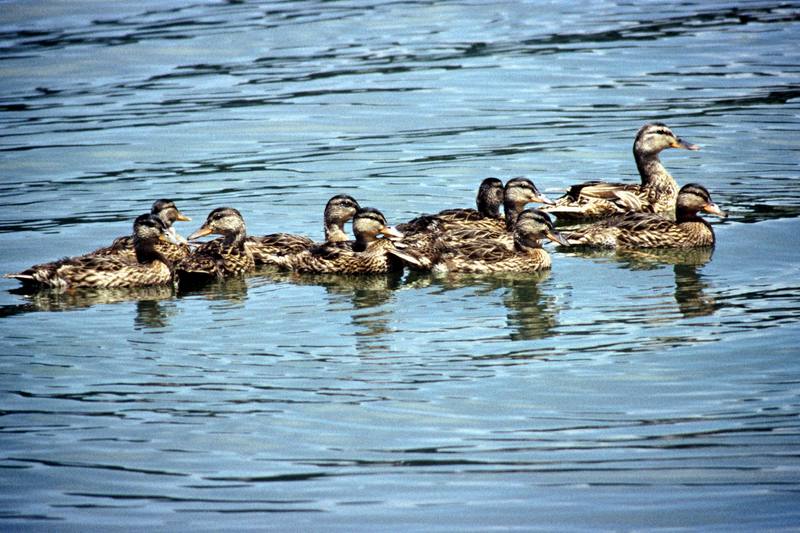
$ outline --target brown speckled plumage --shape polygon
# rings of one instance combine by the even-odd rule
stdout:
[[[34,266],[22,272],[4,276],[18,279],[27,288],[49,287],[66,289],[87,287],[100,288],[129,287],[156,285],[170,283],[173,278],[170,261],[162,256],[156,249],[155,244],[165,238],[166,228],[159,218],[150,214],[138,216],[134,223],[134,254],[110,255],[85,255]]]
[[[173,263],[177,262],[187,256],[190,248],[185,244],[185,240],[176,233],[173,227],[175,221],[188,221],[192,220],[180,211],[172,200],[164,199],[154,201],[150,212],[161,219],[167,229],[167,232],[174,242],[166,241],[159,241],[156,245],[156,250]],[[132,236],[123,236],[115,239],[111,245],[93,251],[86,255],[108,256],[112,255],[133,258],[135,254]]]
[[[452,247],[473,242],[502,241],[508,249],[512,249],[514,241],[512,232],[518,216],[529,202],[552,203],[537,188],[533,182],[526,178],[519,177],[508,180],[503,191],[504,218],[487,217],[473,221],[461,221],[444,224],[430,231],[424,231],[403,239],[403,249],[416,257],[425,270],[437,262],[443,247]]]
[[[282,257],[296,254],[306,251],[319,244],[309,237],[286,233],[277,233],[262,236],[248,237],[245,242],[245,246],[250,250],[257,265],[276,265],[282,262]],[[344,224],[353,218],[359,208],[358,203],[352,196],[341,194],[333,197],[327,202],[324,213],[325,242],[330,243],[347,241],[348,237],[344,230]]]
[[[210,234],[219,234],[223,237],[200,245],[174,267],[180,283],[193,283],[233,276],[240,275],[253,270],[255,266],[252,253],[245,247],[246,227],[241,214],[235,209],[227,207],[215,209],[210,213],[201,228],[189,236],[189,241]]]
[[[308,273],[375,274],[392,272],[402,270],[404,263],[402,258],[405,254],[397,250],[394,244],[387,237],[398,238],[402,236],[393,228],[389,227],[384,216],[377,209],[363,208],[358,211],[353,221],[353,229],[357,240],[351,243],[323,243],[301,253],[283,257],[277,266],[299,272]],[[378,238],[382,233],[385,238]]]
[[[461,243],[444,248],[433,270],[439,272],[489,273],[497,272],[534,272],[551,268],[551,259],[548,253],[541,248],[541,239],[546,238],[565,244],[564,240],[554,229],[552,222],[547,214],[537,209],[529,209],[522,212],[519,216],[513,232],[514,246],[510,250],[503,241],[478,240]]]
[[[661,123],[645,124],[638,132],[633,147],[634,156],[641,179],[640,185],[592,181],[573,185],[565,195],[555,201],[555,205],[542,209],[556,216],[559,220],[575,222],[596,220],[630,212],[648,212],[672,216],[679,186],[660,161],[658,153],[668,148],[699,150],[697,146],[686,142],[677,137],[667,126]]]
[[[488,222],[491,226],[496,221],[502,221],[499,209],[503,203],[504,191],[502,181],[492,176],[483,180],[479,187],[476,198],[476,209],[468,208],[447,209],[435,214],[422,215],[397,226],[398,230],[408,237],[423,232],[429,232],[447,229],[453,226],[468,225],[480,226]]]
[[[679,192],[675,208],[675,220],[657,214],[647,213],[629,213],[587,226],[564,234],[571,245],[632,248],[684,248],[713,246],[715,242],[714,232],[708,223],[697,215],[698,210],[724,217],[725,215],[711,200],[709,193],[704,187],[696,184],[686,184]]]

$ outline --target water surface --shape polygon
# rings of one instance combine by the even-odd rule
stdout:
[[[590,253],[553,250],[553,271],[539,276],[294,276],[267,270],[190,292],[155,289],[19,295],[14,280],[0,280],[0,525],[8,530],[243,529],[341,530],[634,529],[795,529],[800,523],[800,377],[800,253],[798,247],[800,120],[800,4],[793,2],[687,2],[667,7],[657,2],[314,2],[81,2],[2,2],[0,21],[0,272],[14,272],[38,262],[86,252],[129,232],[131,221],[157,198],[171,197],[194,221],[177,226],[183,235],[194,231],[212,208],[229,204],[241,210],[253,235],[285,230],[321,238],[321,209],[332,194],[348,193],[397,222],[448,207],[470,205],[481,178],[526,175],[551,196],[586,178],[638,181],[630,150],[636,130],[647,121],[663,121],[702,151],[667,151],[661,158],[680,183],[702,182],[730,217],[714,223],[718,243],[714,252]]]

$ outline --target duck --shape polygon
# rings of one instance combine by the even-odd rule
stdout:
[[[173,224],[177,221],[192,221],[189,217],[183,214],[172,200],[166,199],[158,199],[152,205],[150,213],[162,220],[167,230],[168,240],[162,240],[156,243],[157,250],[173,263],[180,261],[189,254],[189,247],[186,240],[175,231]],[[86,255],[106,256],[110,255],[134,257],[135,253],[132,236],[122,236],[114,240],[110,246],[100,248]]]
[[[284,233],[276,233],[262,236],[247,237],[245,245],[252,253],[256,265],[275,265],[278,261],[276,257],[295,254],[305,251],[319,244],[307,236]],[[324,227],[325,243],[347,242],[350,238],[344,230],[344,224],[353,218],[360,207],[358,203],[352,196],[345,194],[338,194],[329,199],[324,210]]]
[[[549,204],[553,202],[543,194],[529,178],[515,177],[507,182],[503,191],[503,200],[504,218],[484,218],[476,220],[453,222],[446,226],[415,234],[402,240],[398,246],[412,255],[425,271],[438,262],[438,257],[444,247],[452,247],[472,242],[502,241],[509,250],[514,248],[513,230],[519,215],[530,202]],[[414,269],[414,263],[410,263],[409,267]]]
[[[649,212],[671,216],[679,188],[676,182],[660,161],[659,154],[664,150],[670,148],[698,151],[701,147],[681,139],[665,123],[655,122],[643,125],[638,131],[633,146],[634,157],[641,180],[641,184],[612,183],[600,181],[589,181],[571,186],[565,195],[557,199],[553,205],[542,209],[564,222],[590,222],[628,212]]]
[[[33,266],[19,273],[7,274],[3,277],[16,279],[22,282],[24,288],[38,289],[43,288],[69,289],[80,288],[112,288],[135,287],[168,284],[173,280],[172,262],[161,253],[156,245],[161,242],[169,242],[168,229],[160,217],[147,213],[137,217],[133,224],[133,233],[131,238],[134,250],[133,256],[125,255],[88,255],[66,258],[52,262]]]
[[[210,234],[218,234],[222,237],[199,245],[186,257],[175,265],[175,270],[180,285],[192,284],[241,275],[255,269],[253,255],[245,245],[246,237],[246,226],[240,211],[231,207],[220,207],[211,211],[202,226],[188,237],[189,242]]]
[[[570,246],[588,246],[612,248],[681,248],[712,247],[715,243],[714,231],[709,223],[698,215],[700,211],[723,218],[727,216],[711,199],[709,191],[702,185],[691,183],[680,188],[676,202],[674,219],[654,213],[629,213],[589,225],[574,231],[563,233]]]
[[[374,208],[365,207],[359,209],[353,219],[353,229],[356,239],[347,245],[345,241],[319,244],[300,253],[281,257],[275,266],[301,273],[371,274],[382,274],[402,271],[407,262],[416,263],[416,258],[397,249],[391,239],[402,239],[403,234],[395,228],[390,226],[382,212]]]
[[[423,215],[397,225],[396,229],[406,236],[411,236],[423,232],[427,232],[450,227],[454,225],[471,224],[479,225],[484,220],[492,221],[501,219],[500,208],[503,204],[504,198],[504,188],[503,183],[500,179],[493,177],[487,177],[480,183],[476,198],[476,209],[470,208],[459,208],[443,210],[436,214]]]
[[[505,272],[531,273],[551,269],[552,261],[550,255],[542,247],[542,239],[546,238],[562,245],[567,243],[564,237],[555,229],[552,221],[548,214],[541,210],[532,208],[523,210],[519,215],[513,230],[514,247],[510,250],[502,241],[476,240],[446,246],[432,269],[434,273],[457,272],[479,274]]]

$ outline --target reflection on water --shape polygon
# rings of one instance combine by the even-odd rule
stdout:
[[[137,301],[141,303],[149,302],[157,306],[161,301],[173,298],[174,290],[170,285],[141,287],[100,289],[50,289],[36,290],[14,289],[10,292],[21,295],[25,303],[0,307],[0,317],[9,316],[21,313],[49,311],[65,311],[99,305],[103,305]]]

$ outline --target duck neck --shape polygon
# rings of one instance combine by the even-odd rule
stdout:
[[[477,200],[477,209],[480,215],[484,218],[499,218],[500,214],[499,208],[501,207],[497,204],[483,197],[479,196]]]
[[[342,223],[334,222],[326,223],[325,230],[325,238],[327,242],[342,242],[348,240],[348,236],[344,231]]]
[[[353,246],[353,250],[357,252],[362,252],[366,250],[371,244],[377,241],[377,237],[373,235],[361,233],[356,235],[355,242]]]
[[[675,212],[675,218],[677,223],[692,222],[700,222],[707,225],[709,224],[701,217],[697,213],[696,209],[687,208],[680,205],[676,205]]]
[[[634,156],[641,181],[642,186],[660,188],[663,186],[671,186],[675,183],[673,178],[661,162],[659,156],[659,152],[651,152],[647,153],[639,151],[634,146]]]
[[[157,248],[155,243],[147,241],[140,241],[134,237],[134,249],[136,257],[138,263],[145,264],[155,261],[159,261],[167,265],[171,272],[173,266],[171,261],[164,256]]]
[[[243,249],[246,238],[246,233],[243,228],[242,230],[224,234],[223,239],[223,245],[230,248],[231,247],[239,249]]]
[[[508,231],[512,231],[515,225],[518,216],[523,210],[526,204],[523,201],[522,203],[509,200],[504,202],[505,220],[506,228]]]
[[[524,237],[520,235],[514,234],[514,242],[515,248],[519,251],[524,251],[537,248],[541,248],[541,240],[531,237]]]

